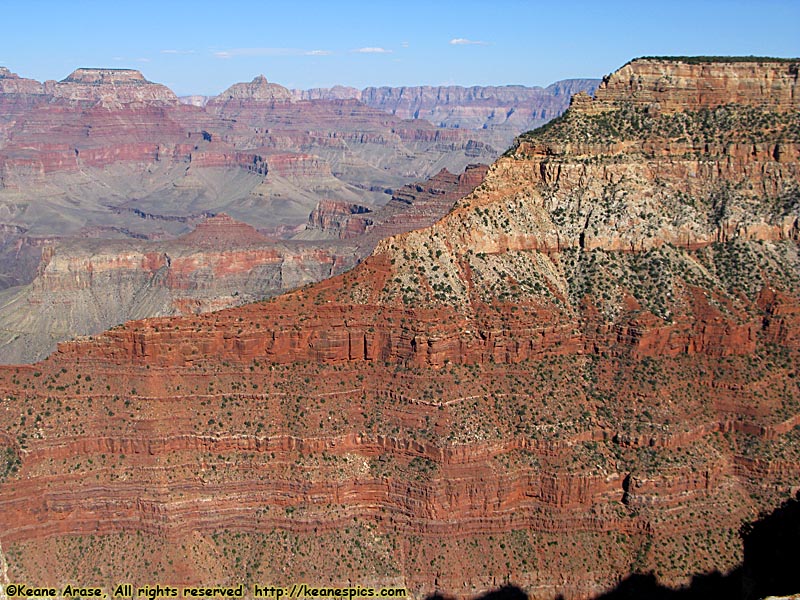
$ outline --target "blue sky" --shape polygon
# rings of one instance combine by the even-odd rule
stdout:
[[[270,80],[292,88],[326,87],[337,83],[359,87],[374,85],[544,85],[567,77],[601,77],[638,55],[737,55],[800,56],[800,0],[629,2],[481,0],[381,2],[285,0],[281,2],[254,0],[97,2],[29,0],[0,0],[3,33],[0,39],[0,64],[23,76],[41,80],[63,78],[80,65],[140,69],[148,79],[168,85],[179,94],[216,94],[234,83],[263,74]]]

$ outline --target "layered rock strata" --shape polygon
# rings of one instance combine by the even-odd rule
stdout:
[[[40,361],[55,349],[58,342],[82,335],[94,334],[134,318],[207,312],[263,299],[341,273],[365,258],[383,237],[430,225],[447,213],[459,198],[473,190],[483,179],[487,166],[471,166],[459,177],[443,171],[429,181],[402,188],[386,206],[374,209],[333,201],[322,202],[310,216],[308,228],[289,240],[269,239],[250,226],[222,213],[199,221],[193,231],[174,240],[158,241],[132,240],[52,241],[40,249],[41,258],[31,283],[6,292],[0,312],[0,362],[11,363]],[[274,170],[276,157],[270,157],[265,164]],[[159,220],[154,215],[139,213],[142,219]],[[17,248],[16,257],[24,256],[28,248]]]
[[[292,90],[293,100],[334,100],[357,99],[365,104],[404,119],[423,119],[444,127],[491,130],[507,133],[509,143],[515,133],[532,129],[560,115],[567,107],[571,96],[579,92],[593,93],[600,81],[591,79],[570,79],[557,82],[545,88],[518,86],[449,86],[371,87],[360,90],[350,87],[338,86],[305,90]]]
[[[68,344],[40,365],[0,369],[0,428],[7,458],[6,481],[0,485],[0,538],[11,578],[57,584],[77,576],[113,580],[163,570],[176,582],[314,582],[407,587],[416,598],[437,591],[462,597],[512,581],[534,598],[587,598],[614,587],[628,572],[652,573],[664,585],[686,584],[694,573],[727,572],[742,560],[740,526],[793,493],[800,475],[800,397],[796,324],[800,291],[797,112],[767,109],[758,88],[735,96],[736,104],[697,105],[692,94],[664,89],[682,109],[661,114],[622,96],[601,112],[581,98],[560,121],[528,135],[492,166],[482,184],[434,226],[386,239],[358,269],[270,301],[204,315],[133,322],[94,338]],[[650,73],[651,61],[634,61],[606,85],[637,72]],[[760,62],[760,78],[773,79],[785,63]]]
[[[617,101],[639,105],[651,105],[663,112],[682,112],[689,101],[696,109],[716,107],[729,104],[741,104],[779,112],[797,111],[800,107],[798,64],[796,60],[748,57],[743,59],[715,60],[688,57],[683,59],[667,60],[656,58],[643,58],[629,63],[604,80],[600,85],[591,106],[593,111],[613,110]]]
[[[45,82],[43,86],[44,93],[74,101],[84,101],[99,102],[106,106],[116,106],[134,103],[154,104],[176,106],[179,102],[174,93],[166,86],[147,81],[140,71],[129,69],[81,68],[76,70],[60,82]]]
[[[355,100],[291,102],[289,91],[260,77],[247,84],[236,84],[204,107],[181,105],[166,87],[147,81],[140,72],[122,69],[79,69],[61,82],[38,82],[21,78],[4,68],[0,76],[0,218],[5,226],[24,228],[30,237],[64,237],[111,228],[129,237],[174,237],[187,231],[162,219],[159,227],[134,217],[127,208],[169,219],[222,210],[265,229],[300,227],[316,204],[323,199],[378,207],[390,199],[386,192],[417,180],[424,180],[444,167],[459,173],[468,163],[493,160],[501,149],[488,135],[440,128],[422,120],[408,121],[392,117]]]

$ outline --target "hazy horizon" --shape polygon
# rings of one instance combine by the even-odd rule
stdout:
[[[800,3],[783,0],[765,1],[756,6],[742,1],[675,2],[644,4],[622,0],[604,3],[577,1],[568,6],[510,0],[502,5],[481,0],[388,3],[338,2],[255,3],[232,0],[223,4],[208,1],[168,3],[148,0],[110,4],[95,1],[72,3],[29,0],[4,6],[5,21],[9,24],[0,42],[0,64],[25,78],[62,80],[78,67],[130,68],[140,70],[149,80],[167,85],[178,95],[216,95],[234,83],[251,80],[259,74],[287,88],[304,89],[341,85],[361,89],[374,86],[503,85],[545,86],[567,78],[600,78],[639,55],[747,55],[791,57],[800,55],[800,40],[794,31],[800,19]]]

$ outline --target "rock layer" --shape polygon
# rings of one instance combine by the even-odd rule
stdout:
[[[683,111],[688,104],[698,109],[731,104],[742,104],[782,112],[800,110],[798,60],[755,58],[725,60],[709,60],[702,58],[667,60],[652,58],[638,59],[626,65],[603,80],[595,94],[595,101],[591,105],[594,111],[613,109],[615,102],[621,101],[644,105],[654,105],[664,112]]]
[[[491,130],[507,135],[507,144],[519,133],[536,127],[561,114],[567,107],[571,96],[579,92],[593,93],[600,81],[591,79],[570,79],[557,82],[545,88],[518,86],[474,86],[470,87],[454,86],[372,87],[359,90],[355,88],[339,86],[306,90],[292,90],[292,97],[296,100],[334,100],[357,99],[365,104],[404,119],[423,119],[444,127]]]
[[[651,572],[663,585],[685,584],[694,573],[727,572],[742,560],[740,525],[788,496],[800,475],[800,398],[796,320],[799,298],[797,113],[765,110],[758,97],[710,110],[688,98],[680,112],[654,115],[621,97],[609,112],[580,99],[560,121],[521,138],[517,146],[492,166],[482,184],[432,226],[387,239],[355,270],[269,301],[210,314],[134,322],[96,337],[65,344],[43,364],[0,369],[7,481],[0,485],[0,536],[11,577],[56,583],[98,569],[108,580],[164,569],[182,582],[294,582],[312,577],[321,584],[403,585],[417,598],[436,591],[464,596],[513,581],[535,598],[588,598],[612,587],[630,572]],[[91,534],[93,553],[76,561],[74,548]],[[736,148],[747,137],[751,152]]]
[[[294,240],[279,241],[265,236],[252,227],[222,213],[200,220],[193,231],[172,241],[114,241],[50,242],[43,248],[36,248],[43,254],[30,284],[7,293],[0,314],[0,361],[7,363],[36,362],[54,350],[58,342],[82,335],[92,335],[130,319],[207,312],[258,300],[338,274],[352,267],[369,254],[383,237],[429,225],[445,215],[461,197],[481,183],[486,166],[471,166],[459,177],[443,171],[430,181],[404,187],[386,206],[373,210],[332,201],[322,202],[310,216],[308,229],[296,235]],[[262,164],[272,171],[275,167],[275,156]],[[284,166],[284,177],[301,176]],[[143,219],[155,219],[154,215],[140,214]],[[17,257],[28,249],[18,248]]]

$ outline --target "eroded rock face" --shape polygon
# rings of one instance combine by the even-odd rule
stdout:
[[[368,215],[372,212],[369,208],[359,205],[323,199],[309,216],[308,229],[316,230],[340,239],[344,239],[362,235],[373,222]]]
[[[785,59],[763,59],[720,61],[700,59],[669,60],[654,58],[645,58],[632,61],[603,80],[596,92],[592,106],[595,111],[613,109],[614,102],[621,101],[642,105],[653,105],[663,112],[682,112],[689,103],[697,109],[714,107],[729,104],[739,104],[758,107],[782,112],[800,109],[800,97],[798,93],[800,61]]]
[[[43,92],[57,98],[62,98],[72,101],[86,101],[99,102],[107,106],[117,106],[132,103],[158,104],[168,106],[177,106],[178,100],[174,93],[164,85],[156,84],[145,79],[140,71],[129,69],[114,69],[80,68],[59,82],[48,81],[43,84]]]
[[[0,67],[0,93],[5,94],[43,94],[42,84],[34,80],[22,78],[5,67]]]
[[[492,130],[508,145],[518,133],[537,127],[561,114],[568,106],[570,97],[579,92],[592,94],[600,82],[592,79],[570,79],[557,82],[545,88],[518,86],[475,86],[467,88],[458,86],[372,87],[359,90],[355,88],[339,86],[306,90],[292,90],[293,100],[334,100],[357,99],[369,106],[404,119],[421,119],[449,128]]]
[[[42,256],[31,283],[8,295],[0,313],[0,361],[7,363],[36,362],[55,350],[56,343],[81,335],[95,334],[120,323],[136,318],[209,312],[262,299],[344,272],[366,257],[383,237],[431,224],[446,214],[458,199],[480,184],[487,166],[472,166],[459,177],[442,170],[433,180],[405,188],[387,205],[373,211],[361,206],[327,201],[310,215],[308,229],[296,235],[294,240],[278,240],[264,236],[253,227],[222,213],[200,220],[193,231],[172,241],[97,240],[74,242],[49,240],[44,247],[19,247],[14,251],[18,259],[38,250]],[[282,174],[286,177],[309,176],[296,170],[297,162],[289,162]],[[255,163],[275,172],[275,156]],[[156,220],[157,216],[140,212],[140,219]],[[13,229],[8,236],[21,234]]]
[[[269,83],[264,75],[259,75],[248,83],[241,83],[235,84],[223,92],[210,103],[212,106],[226,102],[230,100],[283,101],[289,101],[293,98],[291,92],[286,88],[277,84]]]
[[[587,79],[571,79],[557,82],[545,88],[517,86],[475,86],[467,88],[459,86],[425,86],[393,88],[389,87],[367,88],[361,92],[360,98],[362,102],[403,118],[412,119],[423,119],[450,127],[481,129],[503,128],[507,127],[523,131],[535,128],[561,114],[567,107],[571,96],[579,92],[594,93],[599,81]]]
[[[800,398],[796,325],[799,301],[797,113],[766,110],[758,100],[710,109],[688,100],[677,113],[653,114],[622,98],[613,110],[595,111],[580,99],[561,121],[528,136],[492,166],[483,182],[434,225],[387,239],[355,270],[269,301],[205,315],[145,320],[67,345],[42,364],[0,369],[0,427],[8,465],[0,491],[0,538],[13,578],[56,583],[100,566],[104,577],[163,569],[186,582],[306,580],[406,586],[417,598],[436,590],[463,596],[513,581],[536,598],[588,598],[612,587],[630,571],[653,572],[663,585],[685,585],[693,574],[732,570],[742,559],[739,526],[787,496],[800,475]],[[96,554],[74,561],[73,538],[90,535]]]

